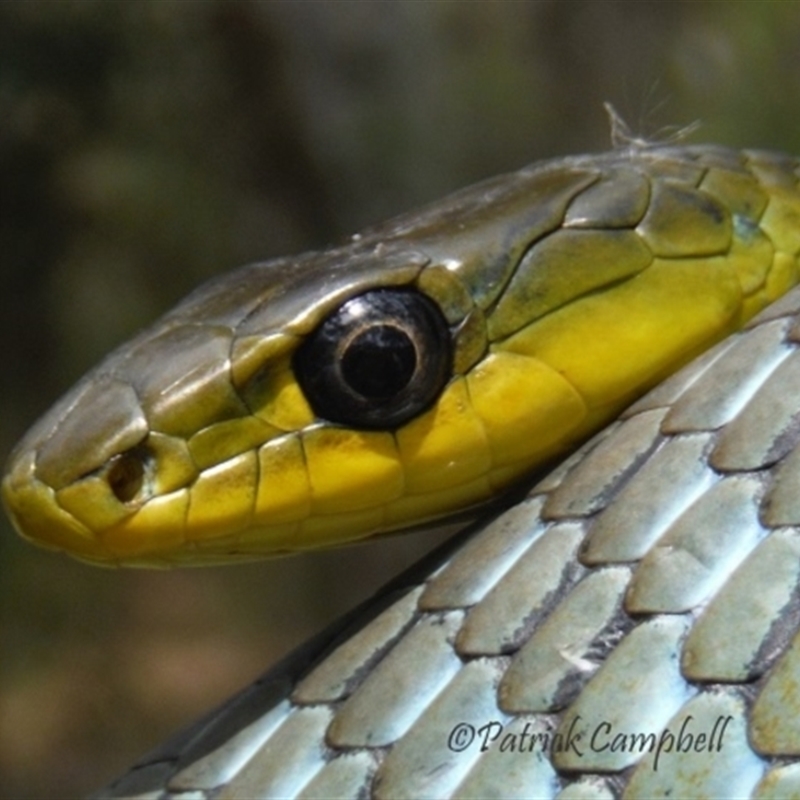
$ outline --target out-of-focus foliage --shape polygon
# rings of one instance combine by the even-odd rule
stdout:
[[[135,2],[19,0],[0,4],[0,285],[2,352],[0,451],[4,455],[35,416],[106,351],[213,273],[253,260],[319,246],[474,180],[551,155],[606,148],[610,139],[602,102],[611,101],[639,135],[658,137],[697,119],[703,126],[693,138],[800,152],[797,100],[800,95],[800,4],[791,2],[684,3],[611,0],[516,2]],[[278,656],[371,591],[431,543],[425,536],[249,567],[159,574],[95,570],[23,545],[3,521],[0,534],[0,795],[10,798],[77,797],[100,785],[174,729],[255,676]]]

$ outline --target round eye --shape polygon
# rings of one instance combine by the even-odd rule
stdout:
[[[413,290],[373,290],[347,301],[327,318],[303,343],[294,356],[294,368],[301,387],[314,412],[323,419],[356,428],[397,428],[433,404],[449,379],[452,363],[452,341],[447,323],[438,307],[427,297]]]

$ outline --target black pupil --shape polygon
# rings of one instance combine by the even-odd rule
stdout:
[[[411,340],[405,332],[391,325],[377,324],[369,327],[354,337],[351,341],[341,360],[341,372],[344,379],[351,389],[367,399],[389,399],[407,386],[414,374],[417,364],[416,350]]]

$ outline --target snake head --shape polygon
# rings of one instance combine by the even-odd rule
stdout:
[[[209,283],[99,365],[30,430],[11,456],[2,485],[3,502],[20,533],[36,542],[97,563],[153,565],[214,563],[328,546],[417,525],[475,508],[572,448],[616,416],[634,398],[740,325],[798,279],[796,228],[800,210],[793,164],[770,156],[699,147],[633,149],[538,164],[462,191],[430,207],[369,230],[342,247],[245,267]]]

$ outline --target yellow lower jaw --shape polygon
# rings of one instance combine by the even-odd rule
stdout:
[[[500,352],[490,354],[467,376],[452,381],[434,407],[396,432],[359,432],[321,425],[270,441],[257,451],[248,451],[203,472],[190,488],[155,499],[102,533],[96,558],[140,562],[171,560],[202,564],[233,553],[265,555],[340,544],[380,531],[408,527],[484,501],[565,446],[587,413],[581,396],[560,374],[536,359],[520,354]]]

